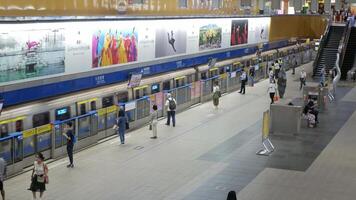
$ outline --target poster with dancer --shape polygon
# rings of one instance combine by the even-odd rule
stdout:
[[[231,29],[231,43],[230,41],[231,46],[239,45],[248,43],[248,20],[232,20]]]
[[[171,27],[167,26],[157,27],[155,37],[155,43],[156,41],[155,48],[155,56],[156,58],[175,55],[182,54],[186,53],[187,44],[186,39],[187,41],[187,32],[183,29],[172,26]]]
[[[0,83],[25,79],[61,73],[65,72],[65,66],[64,62],[65,58],[65,37],[64,28],[59,27],[53,28],[49,28],[42,24],[38,25],[23,25],[1,27],[2,33],[0,33]]]
[[[137,61],[138,47],[137,49],[138,39],[138,34],[135,27],[129,29],[114,29],[116,28],[109,29],[105,29],[97,30],[92,36],[92,68],[95,68],[107,66],[132,62]]]
[[[270,18],[250,18],[249,21],[249,28],[248,26],[249,32],[248,43],[251,44],[266,42],[269,40],[269,34]]]
[[[210,49],[221,48],[222,34],[222,28],[215,24],[210,24],[208,25],[207,25],[200,27],[199,32],[199,49],[200,51]]]

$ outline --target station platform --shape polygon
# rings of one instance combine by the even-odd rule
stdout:
[[[165,120],[159,121],[157,141],[150,139],[152,133],[145,127],[131,132],[127,135],[126,144],[121,145],[117,137],[74,154],[75,168],[67,169],[67,157],[49,164],[49,183],[43,199],[50,200],[86,199],[91,200],[111,200],[115,199],[132,200],[158,200],[162,199],[173,200],[224,200],[230,190],[236,190],[239,200],[280,199],[354,199],[356,182],[356,157],[354,153],[356,138],[354,131],[356,127],[356,89],[346,87],[338,88],[336,102],[331,103],[327,111],[320,114],[320,125],[316,128],[308,128],[303,124],[300,134],[288,137],[270,136],[277,150],[270,156],[257,156],[255,152],[261,149],[261,137],[262,113],[269,108],[270,102],[267,90],[269,81],[265,80],[246,88],[246,96],[236,92],[222,96],[218,111],[213,108],[212,102],[201,104],[177,115],[176,128],[165,126]],[[5,181],[5,188],[8,200],[23,200],[32,199],[31,193],[26,190],[30,184],[30,171]],[[287,91],[284,99],[279,102],[287,104],[290,100],[297,101],[302,98],[302,93],[299,89],[299,67],[295,76],[288,73]],[[303,66],[307,71],[312,72],[312,63]]]

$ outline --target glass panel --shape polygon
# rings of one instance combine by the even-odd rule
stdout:
[[[0,149],[0,155],[8,164],[12,163],[13,160],[12,155],[11,148],[12,150],[11,145],[11,139],[5,141],[2,141],[0,144],[1,148]]]
[[[27,157],[32,155],[35,154],[35,135],[23,139],[23,143],[24,157]]]
[[[50,149],[51,145],[51,132],[47,132],[49,133],[45,133],[43,134],[37,135],[37,151],[39,152],[44,151]]]
[[[147,117],[150,113],[150,101],[147,99],[144,99],[137,101],[136,106],[137,104],[136,112],[137,110],[137,119],[141,119]]]
[[[78,139],[80,140],[89,136],[90,134],[90,116],[86,116],[88,117],[79,118],[78,121]]]
[[[23,140],[21,136],[18,136],[20,137],[14,138],[14,150],[15,154],[14,157],[15,155],[14,161],[17,162],[21,161],[23,157]]]
[[[0,130],[1,135],[2,139],[3,137],[7,137],[8,135],[8,124],[2,124]]]
[[[126,110],[126,115],[128,119],[129,123],[130,122],[136,121],[135,120],[136,109],[133,110],[127,111]]]
[[[97,115],[92,115],[90,116],[91,122],[91,135],[96,135],[98,132],[98,120]]]
[[[106,114],[103,115],[99,116],[98,117],[98,130],[101,131],[106,130],[106,124],[105,126],[106,122]]]
[[[107,121],[106,128],[108,129],[113,127],[116,121],[116,114],[117,116],[116,112],[111,112],[113,113],[108,113],[107,116]]]

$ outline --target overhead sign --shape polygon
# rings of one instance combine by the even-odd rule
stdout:
[[[128,84],[128,88],[132,88],[137,87],[139,86],[142,78],[142,73],[134,73],[133,75],[132,73]]]

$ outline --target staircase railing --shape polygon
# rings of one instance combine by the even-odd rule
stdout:
[[[313,76],[315,76],[316,70],[321,54],[322,49],[323,49],[326,44],[327,37],[329,33],[331,25],[332,25],[332,20],[328,19],[328,22],[325,30],[324,33],[321,38],[319,45],[317,54],[313,64]]]
[[[343,67],[344,58],[346,53],[347,45],[348,47],[348,42],[350,37],[351,29],[351,25],[350,21],[347,21],[346,25],[342,38],[340,42],[341,47],[339,48],[341,48],[339,66]]]

